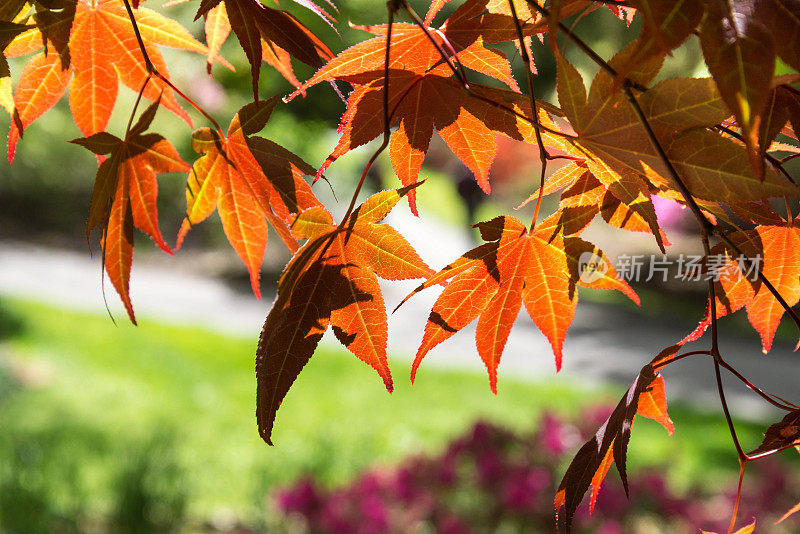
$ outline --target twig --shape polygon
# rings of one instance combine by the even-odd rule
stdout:
[[[715,377],[719,396],[727,424],[739,458],[746,461],[749,459],[743,451],[739,442],[738,438],[727,403],[721,379],[720,370],[720,362],[715,358],[714,361]]]
[[[566,35],[596,64],[615,78],[619,76],[616,70],[612,67],[604,60],[584,41],[577,36],[569,27],[558,21],[557,27]],[[526,0],[529,6],[533,8],[537,11],[544,17],[550,19],[550,14],[549,10],[539,5],[536,0]],[[642,92],[647,91],[646,87],[626,77],[623,83]]]
[[[406,0],[400,0],[404,9],[414,21],[416,25],[420,28],[432,44],[437,50],[442,58],[464,87],[469,91],[469,85],[462,67],[462,69],[457,69],[448,55],[441,46],[431,34],[423,21],[412,7],[408,4]],[[453,56],[457,58],[453,48]]]
[[[136,112],[141,101],[142,96],[145,89],[147,85],[151,78],[151,74],[149,73],[137,94],[137,97],[132,110],[130,114],[128,122],[125,131],[125,137],[127,137],[129,131],[130,131]]]
[[[750,389],[774,406],[787,411],[793,411],[800,408],[800,407],[776,395],[764,391],[753,384],[728,363],[721,359],[720,360],[720,365],[741,381]]]
[[[783,161],[773,156],[765,151],[765,158],[791,182],[796,185],[798,185],[794,178],[786,170],[783,165]],[[717,125],[712,128],[731,136],[740,141],[744,141],[744,137],[737,132],[723,125]]]
[[[144,42],[142,38],[132,9],[128,0],[123,0],[127,13],[132,25],[148,74],[158,78],[180,96],[210,122],[215,128],[221,136],[224,136],[223,131],[219,125],[206,111],[180,90],[168,79],[160,73],[152,62],[146,50]]]
[[[741,494],[743,478],[745,470],[746,462],[741,459],[739,460],[740,470],[738,480],[736,497],[731,519],[728,530],[728,534],[732,534],[735,527],[736,520],[738,513],[739,506],[741,498]]]
[[[661,362],[653,366],[653,370],[657,371],[673,363],[688,357],[700,354],[710,356],[711,354],[709,350],[696,350],[672,357],[671,359]]]
[[[542,200],[547,166],[547,162],[550,158],[550,153],[545,149],[538,122],[538,108],[536,100],[531,68],[531,62],[525,42],[523,33],[513,0],[508,0],[515,26],[519,43],[520,52],[525,67],[528,92],[531,104],[532,114],[536,119],[533,123],[537,143],[539,150],[539,156],[541,169],[539,193],[537,200],[531,225],[532,231],[536,224]]]
[[[363,170],[347,210],[338,227],[339,231],[343,228],[352,213],[360,191],[362,187],[368,172],[375,161],[382,152],[387,148],[390,138],[389,85],[391,43],[394,15],[394,10],[391,2],[387,3],[388,13],[388,27],[386,39],[384,70],[384,78],[382,107],[384,127],[383,138],[382,143],[369,159]]]

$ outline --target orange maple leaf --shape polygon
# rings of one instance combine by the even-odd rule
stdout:
[[[280,278],[277,298],[266,319],[258,347],[256,363],[257,381],[257,416],[260,435],[269,445],[276,412],[292,384],[312,355],[321,337],[330,323],[338,340],[361,360],[376,369],[390,393],[394,387],[386,356],[387,332],[387,315],[377,277],[394,280],[427,277],[433,273],[402,235],[388,225],[379,223],[408,191],[419,183],[402,189],[386,191],[373,195],[354,211],[342,225],[336,226],[330,214],[322,207],[310,208],[299,214],[291,228],[298,237],[308,239],[291,260]]]
[[[258,88],[259,72],[262,59],[275,66],[285,77],[284,70],[292,70],[287,54],[313,67],[319,67],[334,56],[327,46],[290,13],[267,7],[257,0],[225,0],[224,5],[225,12],[224,19],[219,9],[213,16],[217,25],[215,39],[221,44],[231,28],[234,32],[251,66],[251,76],[254,99],[258,101]],[[208,14],[211,10],[222,6],[222,0],[209,0],[201,3],[195,18]],[[298,2],[316,13],[330,24],[331,17],[309,0],[303,0]]]
[[[636,414],[656,420],[672,435],[674,427],[667,413],[666,399],[663,378],[656,370],[657,366],[671,359],[683,343],[679,343],[664,350],[655,357],[649,364],[645,365],[609,417],[598,430],[595,435],[584,444],[572,460],[559,486],[554,502],[557,515],[562,506],[565,507],[565,529],[569,533],[574,513],[590,485],[593,487],[589,508],[593,510],[600,486],[612,463],[616,465],[627,495],[628,487],[626,470],[627,448]]]
[[[12,123],[8,141],[8,158],[12,161],[21,132],[59,100],[69,84],[70,88],[70,104],[75,122],[85,137],[106,129],[114,106],[120,81],[136,92],[144,87],[143,96],[154,101],[160,98],[164,106],[191,125],[191,119],[175,98],[173,91],[160,80],[152,79],[145,85],[148,73],[133,29],[122,0],[78,0],[73,15],[46,19],[46,23],[19,35],[8,47],[6,51],[9,58],[32,53],[42,48],[43,34],[49,37],[46,53],[35,57],[27,64],[20,78],[14,97],[16,120]],[[168,68],[156,44],[206,54],[208,49],[196,40],[178,23],[146,8],[139,8],[136,13],[136,21],[149,57],[160,73],[168,78]],[[68,42],[52,42],[50,35],[69,35]]]
[[[472,171],[479,185],[487,194],[490,190],[489,171],[497,151],[496,132],[516,140],[535,141],[533,126],[523,118],[531,116],[529,98],[519,93],[471,83],[471,97],[455,79],[432,74],[422,75],[407,71],[391,71],[389,85],[389,102],[392,124],[399,123],[397,130],[392,133],[390,144],[390,155],[393,167],[402,184],[409,185],[417,179],[435,129],[457,157]],[[356,87],[349,97],[347,110],[343,116],[339,128],[341,135],[340,141],[317,172],[318,177],[337,159],[351,150],[377,137],[384,131],[382,105],[383,80],[381,75]],[[543,108],[539,109],[539,122],[554,132],[558,129]],[[549,147],[561,148],[561,138],[542,130],[543,138]],[[415,191],[408,196],[412,209],[416,214]]]
[[[555,233],[547,226],[529,231],[519,220],[509,217],[500,217],[477,225],[486,243],[468,252],[427,280],[406,297],[403,302],[421,290],[452,278],[434,305],[427,322],[422,340],[412,367],[412,381],[423,358],[431,349],[480,316],[476,332],[476,343],[479,354],[487,368],[492,391],[496,393],[497,368],[511,328],[523,304],[534,322],[548,339],[553,349],[557,371],[561,368],[563,341],[574,316],[577,300],[576,285],[621,290],[638,303],[638,298],[624,281],[618,280],[615,271],[603,254],[587,242],[576,238],[565,239],[560,233]],[[593,276],[581,278],[577,271],[585,252],[603,260],[606,271],[597,270]]]
[[[259,275],[267,240],[267,220],[293,252],[297,245],[286,224],[290,216],[310,207],[321,205],[301,176],[315,171],[298,157],[271,141],[250,135],[262,130],[279,98],[274,97],[266,101],[248,104],[235,115],[229,127],[226,138],[220,139],[217,133],[208,128],[197,129],[193,135],[193,148],[203,155],[194,163],[187,180],[187,212],[178,234],[176,249],[180,247],[184,238],[192,226],[204,220],[217,208],[227,238],[249,270],[252,288],[256,296],[260,298]]]
[[[739,529],[732,534],[752,534],[755,530],[756,520],[755,522],[755,518],[751,523]],[[701,534],[716,534],[718,533],[702,530],[701,529]]]
[[[760,269],[763,275],[791,308],[800,301],[800,263],[796,255],[800,247],[800,217],[789,223],[782,221],[778,224],[762,224],[753,230],[739,231],[728,234],[728,238],[735,243],[744,254],[743,259],[728,250],[723,243],[712,248],[712,257],[721,259],[714,267],[716,301],[715,305],[717,317],[721,317],[745,307],[751,324],[761,337],[763,353],[767,353],[771,348],[774,336],[785,309],[765,284],[759,282],[756,269]],[[692,335],[699,335],[707,329],[711,322],[710,310]],[[766,215],[772,211],[763,205],[761,209]],[[773,211],[770,220],[781,219]]]
[[[130,296],[129,284],[133,253],[133,230],[134,226],[151,236],[158,246],[167,253],[173,253],[162,237],[158,226],[156,173],[187,171],[190,167],[180,157],[174,147],[159,134],[145,132],[154,117],[159,104],[157,99],[140,117],[134,126],[126,133],[124,141],[105,131],[72,141],[99,155],[110,155],[99,166],[92,195],[87,226],[87,240],[91,231],[98,225],[103,224],[102,246],[104,266],[127,311],[132,323],[136,323]]]
[[[649,228],[659,242],[663,241],[650,197],[651,190],[670,198],[681,200],[679,189],[656,152],[649,137],[623,91],[615,89],[615,79],[603,70],[594,78],[588,97],[580,73],[559,54],[557,87],[561,108],[578,135],[578,140],[563,143],[572,156],[584,160],[584,165],[621,204],[604,215],[607,221],[635,221],[631,229]],[[729,114],[712,79],[664,79],[636,98],[659,141],[690,192],[705,207],[711,209],[714,201],[757,200],[774,196],[797,194],[799,188],[769,168],[763,181],[753,176],[744,146],[705,128],[721,123]],[[629,76],[640,84],[649,84],[660,68],[662,58],[655,56],[639,63]],[[636,50],[629,46],[611,61],[612,66],[624,63]]]

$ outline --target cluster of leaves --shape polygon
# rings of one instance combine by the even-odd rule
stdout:
[[[330,489],[306,477],[275,494],[275,501],[291,526],[307,532],[405,532],[427,527],[430,531],[456,533],[514,531],[546,532],[553,529],[552,498],[559,479],[558,467],[574,447],[579,436],[592,432],[607,410],[600,407],[583,414],[578,423],[546,414],[533,433],[518,434],[484,421],[451,442],[440,455],[411,457],[394,467],[369,470],[347,485]],[[576,512],[574,526],[576,532],[596,533],[649,532],[657,525],[657,532],[690,532],[696,524],[714,530],[727,526],[707,490],[697,487],[678,493],[672,490],[662,474],[653,468],[631,475],[630,483],[638,498],[628,504],[623,488],[617,483],[604,486],[596,502],[593,516],[585,502]],[[776,517],[782,513],[794,484],[779,461],[761,464],[748,489],[746,517],[753,512]],[[719,494],[729,504],[735,499],[736,486],[720,488]]]
[[[622,1],[606,3],[621,19],[643,18],[640,36],[606,63],[560,19],[601,8],[603,1],[465,0],[442,23],[434,23],[449,0],[434,0],[423,20],[404,0],[388,2],[388,24],[359,27],[372,37],[336,55],[292,14],[251,0],[200,1],[196,17],[205,17],[206,47],[176,22],[128,0],[11,0],[0,7],[0,102],[12,117],[7,148],[10,161],[25,129],[69,91],[73,117],[84,137],[73,141],[97,154],[98,164],[86,235],[100,225],[104,266],[134,323],[129,287],[135,226],[151,236],[166,253],[173,253],[160,234],[156,209],[157,173],[187,171],[187,211],[177,239],[178,248],[187,232],[217,209],[227,238],[247,267],[256,297],[269,224],[293,254],[278,284],[278,296],[266,320],[257,351],[257,416],[260,435],[269,443],[277,409],[330,324],[340,342],[378,372],[390,392],[393,380],[386,361],[387,311],[376,279],[426,279],[410,296],[433,285],[446,285],[430,314],[412,370],[412,376],[429,350],[478,318],[476,345],[496,392],[498,367],[508,335],[522,305],[552,345],[557,371],[561,367],[562,345],[578,304],[578,287],[619,290],[638,304],[637,294],[615,273],[603,251],[580,234],[599,215],[609,226],[651,234],[662,251],[669,245],[652,204],[655,196],[683,204],[696,216],[707,263],[713,254],[725,258],[720,281],[709,281],[707,314],[695,331],[646,365],[609,419],[575,457],[556,494],[556,507],[564,506],[567,530],[589,485],[595,494],[613,461],[627,490],[624,457],[636,413],[655,418],[670,429],[660,368],[686,356],[709,356],[714,362],[719,393],[743,472],[745,463],[800,443],[797,421],[798,406],[759,389],[726,362],[717,346],[717,321],[744,307],[767,352],[784,312],[800,325],[793,307],[800,299],[800,274],[796,254],[800,238],[800,213],[794,214],[800,189],[783,164],[799,154],[800,74],[775,75],[778,59],[789,69],[800,70],[800,4],[795,0]],[[539,187],[524,204],[536,202],[531,226],[507,215],[477,225],[485,242],[436,272],[428,267],[401,234],[381,221],[404,196],[416,215],[419,176],[434,130],[473,174],[479,187],[490,194],[489,174],[500,135],[538,147],[542,168]],[[311,167],[289,151],[259,136],[279,98],[259,98],[259,71],[262,61],[274,66],[295,88],[287,103],[322,81],[351,88],[339,126],[340,140],[319,168]],[[234,32],[250,65],[254,100],[233,117],[227,132],[172,83],[158,45],[204,54],[210,72],[229,33]],[[771,404],[789,413],[754,452],[745,454],[732,425],[719,378],[722,367]],[[365,167],[349,208],[337,224],[302,176],[320,177],[340,156],[382,135],[383,142]],[[192,124],[178,98],[184,98],[212,125],[193,132],[192,145],[201,156],[189,166],[164,137],[147,131],[160,105]],[[656,80],[668,53],[689,39],[698,39],[711,77]],[[547,41],[556,57],[558,107],[535,99],[531,39]],[[373,162],[386,147],[402,188],[377,194],[355,208],[362,183]],[[120,81],[140,94],[122,137],[106,132]],[[576,46],[600,67],[588,90],[578,70],[564,57],[565,46]],[[514,42],[524,63],[527,91],[521,91],[506,55],[487,44]],[[561,192],[556,212],[538,222],[542,196]],[[6,58],[34,54],[13,85]],[[292,58],[319,69],[306,83],[299,82],[292,71]],[[294,0],[333,26],[334,17],[310,0]],[[710,329],[710,348],[680,353],[685,343],[698,341]],[[755,281],[739,270],[761,257]],[[471,70],[505,87],[469,82]],[[154,102],[134,122],[142,96]],[[547,177],[548,162],[558,159],[567,163]],[[587,254],[596,269],[588,277],[582,269]],[[776,211],[769,200],[783,197],[786,208]],[[393,22],[403,12],[411,22]]]

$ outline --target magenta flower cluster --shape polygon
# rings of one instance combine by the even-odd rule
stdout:
[[[276,505],[296,529],[307,532],[361,534],[432,532],[444,534],[463,534],[491,532],[554,532],[556,523],[553,507],[553,499],[566,462],[589,433],[594,431],[607,415],[606,410],[590,410],[578,424],[565,422],[553,415],[545,415],[534,433],[519,434],[489,423],[479,422],[466,434],[456,439],[439,456],[413,456],[395,467],[369,470],[344,487],[326,489],[310,478],[305,478],[275,494]],[[649,470],[629,475],[631,491],[637,497],[629,502],[616,474],[610,473],[600,491],[593,515],[589,514],[588,497],[575,515],[574,533],[615,534],[646,532],[698,533],[700,529],[726,531],[736,485],[711,499],[697,488],[678,495],[665,482],[666,465],[660,470]],[[773,462],[754,469],[744,494],[740,518],[748,522],[753,516],[774,518],[780,515],[792,498],[800,498],[800,488],[791,488],[783,465]],[[772,524],[760,523],[759,532],[770,532]],[[779,527],[775,532],[789,532]]]

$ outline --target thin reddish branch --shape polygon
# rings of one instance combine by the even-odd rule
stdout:
[[[739,462],[740,466],[740,470],[738,480],[737,490],[735,502],[733,511],[731,519],[728,530],[728,534],[732,534],[735,527],[736,520],[738,513],[739,506],[741,498],[741,494],[743,478],[745,470],[746,462],[741,460]]]
[[[533,124],[536,140],[538,147],[541,170],[540,175],[539,194],[537,200],[531,225],[531,229],[535,228],[542,201],[547,167],[547,161],[552,158],[544,145],[538,121],[539,116],[531,70],[531,62],[525,42],[523,33],[517,12],[513,0],[508,0],[509,5],[517,34],[520,52],[525,67],[528,92],[531,104],[532,114],[536,119]]]
[[[123,0],[129,19],[131,22],[148,74],[158,78],[174,91],[210,122],[222,137],[224,135],[223,131],[217,122],[200,106],[180,90],[168,79],[159,72],[150,59],[146,49],[132,9],[128,0]]]
[[[765,158],[782,174],[791,182],[796,185],[798,185],[794,178],[786,170],[783,165],[783,161],[765,152]],[[744,142],[744,137],[737,132],[723,125],[717,125],[712,128],[743,142]]]
[[[619,77],[617,71],[598,55],[586,42],[581,39],[568,27],[559,21],[557,27],[566,35],[596,64],[615,78]],[[536,0],[526,0],[527,4],[538,12],[544,17],[550,19],[550,11],[538,4]],[[647,90],[647,88],[628,78],[624,78],[624,83],[633,88],[643,92]]]
[[[355,206],[360,190],[371,167],[380,154],[388,147],[391,133],[390,128],[389,93],[391,40],[395,9],[391,2],[387,3],[388,17],[388,26],[386,40],[384,67],[384,81],[382,95],[382,106],[384,129],[382,143],[369,159],[363,170],[347,210],[340,223],[338,228],[342,229],[346,223]]]

